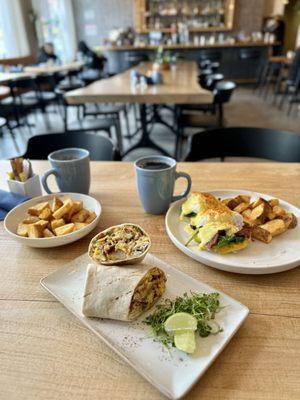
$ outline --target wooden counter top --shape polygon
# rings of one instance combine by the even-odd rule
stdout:
[[[272,46],[277,44],[275,43],[272,44],[263,42],[238,42],[233,44],[225,43],[220,43],[200,45],[190,44],[162,45],[163,49],[168,50],[203,49],[214,48],[229,48],[252,47],[267,47]],[[148,45],[140,46],[128,45],[123,46],[100,46],[95,49],[102,51],[125,51],[154,50],[159,47],[156,45]]]

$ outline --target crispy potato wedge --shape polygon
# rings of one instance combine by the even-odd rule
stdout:
[[[250,201],[251,197],[247,195],[240,195],[236,197],[235,196],[235,200],[240,204],[242,203],[246,203],[250,204]]]
[[[61,226],[55,229],[55,232],[56,236],[60,236],[68,234],[74,231],[75,226],[74,223],[69,223],[69,224]]]
[[[279,200],[274,198],[275,199],[272,199],[268,201],[269,205],[273,208],[274,206],[278,206],[279,204]]]
[[[89,211],[85,210],[87,209],[82,209],[82,210],[72,216],[71,220],[73,223],[76,222],[85,222],[85,221],[90,215]]]
[[[54,212],[58,210],[63,204],[63,202],[56,196],[54,196],[52,207],[52,212]]]
[[[39,227],[41,227],[40,229],[42,230],[46,228],[48,224],[48,221],[46,220],[40,220],[35,223],[33,224]]]
[[[235,212],[241,213],[247,209],[249,205],[249,203],[244,202],[240,203],[236,208],[235,206],[234,211],[237,211]]]
[[[274,206],[273,209],[273,213],[277,216],[284,216],[286,213],[286,211],[282,208],[278,206]]]
[[[68,199],[60,208],[53,213],[53,217],[56,219],[60,219],[64,216],[69,212],[73,205],[73,201],[70,199]]]
[[[28,225],[28,237],[31,238],[39,238],[43,237],[43,233],[42,235],[43,229],[41,225],[31,224],[33,225]]]
[[[39,218],[45,220],[47,220],[51,219],[52,215],[52,210],[51,212],[50,206],[45,208],[44,208],[40,214],[39,213]]]
[[[265,243],[270,243],[272,239],[272,236],[270,232],[258,226],[254,226],[252,232],[252,237]]]
[[[46,207],[50,207],[48,202],[43,202],[29,208],[28,210],[28,214],[35,216],[39,216],[39,215]]]
[[[21,222],[24,224],[32,224],[39,221],[39,218],[37,216],[33,216],[30,215],[26,216],[24,220]]]
[[[252,202],[250,206],[251,206],[252,210],[253,209],[257,207],[261,204],[264,203],[264,199],[260,198],[259,197],[256,201]]]
[[[51,221],[50,226],[51,224],[51,230],[54,232],[56,228],[60,227],[66,224],[63,218],[60,219]]]
[[[27,237],[28,235],[28,227],[30,226],[29,224],[19,223],[17,229],[17,235],[24,236],[22,237]]]
[[[297,225],[297,220],[296,216],[292,213],[286,213],[284,216],[280,217],[284,222],[287,229],[292,229],[296,227]]]
[[[43,230],[43,236],[44,238],[48,237],[52,237],[56,236],[52,233],[52,231],[46,228],[46,229]]]
[[[235,198],[229,198],[227,199],[222,200],[222,203],[226,205],[226,206],[232,210],[240,204],[237,202]]]
[[[66,220],[67,221],[71,221],[72,216],[77,213],[83,209],[83,202],[81,201],[74,201],[72,207],[70,210],[64,217]]]
[[[97,216],[98,215],[94,212],[92,212],[92,214],[91,212],[89,216],[85,221],[85,223],[88,224],[92,222]]]
[[[261,224],[261,228],[267,230],[272,236],[273,237],[279,235],[283,233],[287,230],[285,223],[282,219],[275,219],[273,220],[268,222],[262,225]]]
[[[262,217],[264,216],[265,208],[265,207],[264,203],[259,203],[259,205],[252,209],[251,213],[250,218],[252,221],[257,220]]]
[[[74,225],[75,226],[74,230],[78,230],[88,225],[89,224],[85,222],[83,223],[79,222],[75,222]]]

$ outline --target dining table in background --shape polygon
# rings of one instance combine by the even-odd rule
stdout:
[[[222,291],[249,307],[250,313],[246,321],[213,364],[185,398],[189,400],[209,400],[213,399],[232,400],[298,400],[300,396],[300,293],[300,268],[272,275],[242,275],[229,273],[211,268],[192,260],[175,248],[166,234],[164,216],[147,215],[141,207],[136,191],[133,164],[122,162],[91,162],[91,195],[100,201],[103,209],[98,228],[82,240],[66,246],[50,249],[34,249],[21,245],[6,234],[1,221],[0,226],[0,264],[1,268],[0,291],[0,378],[1,398],[6,400],[17,399],[27,400],[38,399],[90,400],[107,399],[130,400],[156,400],[165,398],[93,334],[89,331],[61,304],[40,286],[40,279],[57,270],[87,251],[90,239],[98,232],[110,226],[125,222],[137,223],[146,229],[152,240],[152,253],[185,273]],[[177,169],[191,174],[193,191],[207,191],[215,189],[244,189],[267,193],[300,207],[300,164],[271,163],[179,163]],[[0,161],[0,189],[6,189],[5,172],[9,167],[7,161]],[[41,174],[49,168],[48,161],[32,161],[35,172]],[[177,191],[183,190],[184,182],[179,181]]]
[[[131,73],[134,70],[143,75],[147,75],[151,74],[153,66],[153,62],[144,62],[124,72],[109,78],[97,81],[83,88],[76,89],[65,94],[66,101],[70,104],[109,103],[121,103],[138,104],[140,109],[142,135],[138,142],[129,148],[123,156],[140,147],[149,147],[157,150],[164,154],[168,155],[163,149],[150,139],[149,121],[147,117],[147,105],[154,105],[154,112],[156,107],[160,105],[199,104],[205,104],[213,102],[213,94],[209,91],[202,88],[198,82],[198,67],[196,61],[181,61],[167,70],[159,70],[163,78],[163,84],[149,85],[145,87],[141,85],[137,87],[132,84]],[[156,112],[157,122],[164,124],[173,131],[173,127],[169,126]]]
[[[80,69],[85,66],[85,62],[77,61],[74,62],[66,63],[60,65],[52,64],[54,65],[45,64],[26,66],[24,68],[24,72],[27,72],[33,74],[49,74],[61,72],[75,71]]]

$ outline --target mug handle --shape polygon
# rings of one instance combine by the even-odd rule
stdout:
[[[184,177],[187,181],[187,186],[186,190],[182,194],[175,196],[172,197],[172,202],[177,201],[187,196],[189,193],[191,189],[191,185],[192,183],[190,175],[184,172],[176,172],[175,179],[176,180],[182,177],[183,179]]]
[[[43,187],[48,194],[52,194],[55,193],[51,191],[48,186],[47,181],[48,177],[53,174],[53,175],[57,177],[58,175],[57,171],[55,169],[51,169],[47,171],[46,171],[43,175],[41,179]]]

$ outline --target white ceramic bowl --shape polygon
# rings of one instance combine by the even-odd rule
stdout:
[[[31,247],[45,248],[56,247],[68,244],[78,240],[90,233],[96,226],[100,218],[102,209],[100,203],[95,199],[87,195],[76,193],[59,193],[57,197],[71,197],[74,201],[83,201],[83,207],[90,211],[95,212],[97,216],[91,223],[75,232],[61,236],[46,238],[29,238],[20,236],[16,234],[18,224],[24,219],[29,207],[41,202],[50,201],[54,198],[53,194],[33,198],[17,206],[8,213],[4,221],[4,226],[9,235],[13,237],[16,240]]]

